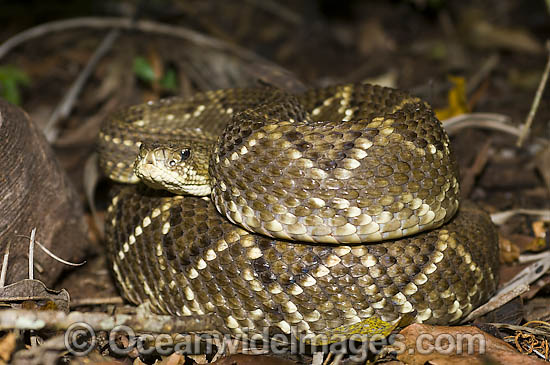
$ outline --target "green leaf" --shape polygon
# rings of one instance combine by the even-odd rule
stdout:
[[[177,80],[176,73],[174,69],[170,68],[171,69],[167,69],[160,82],[161,87],[166,90],[171,91],[175,91],[177,88]]]
[[[154,71],[152,67],[145,58],[139,56],[134,59],[133,69],[137,76],[137,77],[146,82],[151,83],[155,80],[156,76]]]
[[[22,70],[14,66],[9,65],[5,66],[0,66],[0,97],[1,97],[14,104],[19,105],[21,101],[20,86],[26,86],[30,84],[30,79],[26,73]]]

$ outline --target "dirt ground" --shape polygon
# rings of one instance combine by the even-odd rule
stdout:
[[[429,102],[443,122],[461,120],[465,124],[452,132],[451,139],[461,170],[462,197],[474,200],[492,214],[518,209],[532,210],[526,214],[515,214],[498,225],[501,248],[501,286],[529,264],[519,258],[549,251],[550,242],[550,86],[541,94],[539,105],[532,106],[550,55],[550,2],[511,0],[470,1],[420,0],[399,1],[259,0],[75,1],[68,5],[56,1],[0,2],[0,96],[18,103],[48,135],[52,148],[83,201],[90,232],[87,265],[66,272],[55,286],[69,291],[73,307],[81,311],[111,312],[120,299],[107,265],[102,244],[102,218],[106,207],[109,182],[100,179],[95,195],[99,221],[94,221],[85,194],[90,179],[85,166],[93,150],[100,122],[118,107],[174,95],[188,95],[194,91],[267,83],[293,90],[349,82],[371,82],[407,90]],[[528,289],[473,324],[512,345],[495,350],[491,358],[503,360],[519,347],[526,354],[508,361],[550,361],[550,272],[540,274]],[[212,357],[140,356],[135,352],[114,359],[108,351],[96,351],[84,358],[71,358],[82,363],[147,363],[186,364],[210,362]],[[375,360],[409,363],[483,363],[482,357],[402,358],[389,355]],[[74,24],[65,24],[56,29],[47,27],[3,52],[2,43],[31,27],[65,19],[75,19]],[[356,363],[350,358],[327,355],[284,358],[287,362]],[[67,94],[102,44],[106,48],[69,102]],[[225,363],[278,363],[283,358],[238,356]],[[516,143],[530,112],[535,114],[521,147]],[[520,326],[530,321],[539,321],[539,332],[522,331]],[[128,19],[143,23],[131,30],[112,19]],[[16,346],[0,352],[12,354],[23,349],[22,341]],[[69,112],[59,114],[60,106],[68,107]],[[502,123],[512,127],[503,132]],[[84,305],[96,300],[99,305]]]

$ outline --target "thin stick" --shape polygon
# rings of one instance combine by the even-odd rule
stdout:
[[[321,364],[324,365],[328,365],[333,355],[332,351],[331,353],[330,351],[327,356],[325,361]],[[315,355],[319,355],[318,356],[320,359],[321,362],[323,359],[324,353],[322,352],[316,352]]]
[[[111,304],[123,304],[124,302],[123,298],[119,296],[113,296],[115,297],[99,298],[93,298],[73,299],[70,303],[70,307],[73,308],[84,306],[91,306]]]
[[[84,261],[80,263],[73,263],[65,260],[59,257],[52,252],[38,241],[35,241],[32,234],[30,238],[26,236],[22,235],[18,235],[18,237],[28,238],[32,241],[33,245],[35,242],[44,252],[55,260],[69,266],[80,266],[84,265],[87,261]],[[34,246],[33,249],[34,251]]]
[[[517,208],[519,209],[514,209],[497,212],[491,214],[491,218],[492,222],[496,225],[501,225],[505,223],[509,219],[516,215],[521,214],[532,216],[536,216],[540,220],[550,221],[550,209],[531,209]]]
[[[4,287],[5,285],[5,281],[7,273],[8,264],[9,258],[9,254],[11,242],[8,242],[6,248],[3,258],[2,271],[1,269],[0,278],[0,288]]]
[[[80,263],[73,263],[65,260],[57,256],[48,249],[38,241],[36,241],[36,244],[48,255],[53,258],[57,261],[69,266],[75,266],[75,267],[84,265],[87,261],[84,261]]]
[[[492,54],[484,63],[478,72],[471,77],[466,86],[466,93],[469,94],[473,92],[479,85],[495,68],[499,62],[499,58],[498,54]]]
[[[486,165],[489,159],[489,151],[492,144],[492,139],[490,136],[483,144],[483,145],[476,155],[475,159],[473,164],[463,171],[462,177],[461,188],[461,195],[465,197],[469,197],[472,190],[475,184],[475,178],[479,175]]]
[[[32,229],[30,239],[29,248],[28,269],[28,276],[30,280],[34,279],[33,267],[34,255],[34,247],[35,241],[36,227]]]
[[[525,268],[503,286],[488,302],[471,312],[467,317],[462,320],[462,323],[469,321],[502,306],[511,300],[529,290],[529,284],[533,283],[541,276],[547,272],[550,267],[550,256],[545,256]]]
[[[69,328],[76,322],[82,322],[94,329],[108,331],[120,325],[128,325],[135,331],[162,333],[195,332],[204,332],[219,328],[220,324],[214,315],[203,315],[183,317],[177,317],[165,315],[145,314],[120,314],[112,315],[94,312],[86,313],[74,311],[68,314],[61,311],[44,311],[13,309],[0,310],[0,330],[17,329],[39,330],[45,328],[61,330]]]
[[[280,17],[280,18],[296,25],[302,24],[303,22],[302,18],[296,13],[275,1],[271,0],[245,0],[249,3],[264,10]]]
[[[493,113],[484,113],[474,112],[449,118],[441,121],[446,131],[450,135],[455,135],[461,130],[467,128],[476,128],[494,130],[506,133],[515,136],[520,136],[521,132],[521,129],[515,126],[510,124],[510,118],[505,115]],[[536,143],[540,143],[545,146],[549,144],[548,140],[541,137],[535,137]]]
[[[492,298],[486,303],[473,311],[466,317],[460,323],[465,323],[470,321],[483,315],[491,311],[499,308],[513,299],[526,292],[530,289],[528,284],[521,284],[508,291],[500,293]]]
[[[509,124],[510,119],[507,115],[492,113],[480,113],[476,112],[474,113],[464,114],[446,119],[441,121],[448,134],[456,134],[461,129],[469,127],[473,127],[493,129],[499,130],[516,136],[520,132],[517,128]]]
[[[57,125],[59,121],[69,116],[73,108],[78,96],[83,88],[87,80],[97,64],[111,48],[114,42],[120,34],[120,30],[111,30],[103,40],[86,65],[56,108],[50,117],[44,129],[44,133],[48,142],[53,143],[57,138],[59,132]]]
[[[344,355],[343,353],[337,353],[335,357],[333,363],[332,361],[332,365],[339,365]]]
[[[516,144],[519,148],[522,146],[525,139],[529,133],[533,120],[538,109],[541,98],[544,92],[545,87],[550,73],[550,40],[547,39],[546,46],[548,53],[548,59],[543,73],[534,99],[530,110],[527,117],[519,138]]]
[[[545,251],[540,253],[534,254],[522,254],[518,257],[518,261],[520,264],[527,263],[540,260],[546,257],[550,256],[550,251]]]
[[[82,17],[46,23],[30,28],[6,40],[0,47],[0,59],[3,57],[15,47],[29,40],[42,36],[47,33],[77,28],[113,28],[129,30],[137,30],[142,32],[159,34],[167,36],[182,38],[199,46],[209,47],[217,50],[234,52],[246,60],[270,65],[275,70],[284,70],[279,66],[263,58],[252,52],[238,46],[207,36],[184,27],[174,26],[156,22],[142,20],[136,21],[129,18],[105,17],[106,18],[92,17]]]

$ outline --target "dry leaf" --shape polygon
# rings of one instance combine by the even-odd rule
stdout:
[[[445,364],[462,364],[466,365],[483,364],[514,364],[518,363],[527,364],[548,364],[541,360],[518,353],[513,347],[501,340],[473,326],[450,327],[446,326],[435,326],[420,324],[414,324],[407,327],[398,334],[403,337],[392,346],[397,347],[401,350],[397,357],[401,361],[407,364],[419,365],[430,364],[434,365]]]
[[[499,236],[499,243],[500,251],[499,249],[500,257],[500,263],[511,263],[517,261],[520,255],[520,248],[516,245],[510,240],[500,235]]]
[[[449,80],[454,86],[449,90],[448,95],[448,106],[443,109],[437,109],[435,112],[438,119],[442,120],[450,118],[456,116],[468,113],[469,109],[467,100],[466,95],[466,83],[463,77],[448,76]]]
[[[282,358],[268,355],[253,355],[237,354],[226,357],[220,359],[212,364],[225,365],[292,365],[297,364],[293,361]]]
[[[192,355],[185,355],[190,358],[198,364],[208,364],[209,362],[205,354],[200,354],[194,355],[190,354]],[[181,364],[182,365],[185,363],[185,358],[183,358],[183,360]],[[166,364],[169,365],[180,365],[178,364]]]
[[[0,358],[1,362],[0,363],[7,363],[10,359],[15,349],[16,345],[16,337],[17,337],[13,332],[9,332],[4,336],[0,339]]]
[[[532,223],[532,228],[534,233],[537,238],[543,238],[543,240],[546,236],[546,233],[548,229],[546,226],[546,222],[542,221],[536,221]]]
[[[486,14],[473,10],[466,13],[462,22],[461,27],[467,35],[469,43],[479,48],[488,49],[503,49],[516,52],[531,53],[541,53],[544,49],[541,43],[531,34],[525,29],[500,26],[495,24],[489,23],[486,19],[491,18]]]
[[[33,309],[37,308],[44,309],[50,309],[69,312],[69,295],[67,291],[63,289],[59,290],[48,289],[43,282],[36,280],[25,279],[0,288],[0,302],[9,304],[14,308],[24,308]]]
[[[186,356],[178,353],[174,353],[169,356],[164,358],[160,362],[156,362],[157,365],[184,365],[186,360]],[[205,363],[201,363],[199,364],[203,364]]]
[[[359,339],[367,336],[370,338],[377,336],[381,338],[385,338],[390,335],[393,330],[400,324],[400,321],[386,322],[375,316],[373,316],[359,322],[349,325],[342,326],[332,329],[327,336],[321,335],[310,338],[305,338],[304,341],[306,344],[319,345],[325,345],[344,341],[350,339]]]
[[[544,237],[535,237],[529,244],[526,248],[526,250],[533,252],[539,252],[544,251],[547,249],[547,245],[546,240]]]

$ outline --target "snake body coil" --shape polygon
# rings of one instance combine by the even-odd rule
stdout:
[[[193,155],[201,144],[209,146],[209,176],[214,204],[197,197],[177,196],[132,185],[118,190],[109,209],[107,219],[107,240],[114,271],[124,294],[136,304],[148,299],[157,312],[183,315],[214,313],[224,323],[222,331],[234,333],[269,331],[310,335],[351,334],[350,327],[374,316],[390,323],[407,314],[424,323],[455,323],[488,298],[496,288],[498,267],[496,234],[488,216],[469,203],[463,203],[458,213],[457,167],[450,150],[448,137],[426,103],[397,90],[366,85],[346,85],[317,89],[295,97],[271,88],[221,90],[198,94],[188,99],[174,99],[133,107],[113,115],[103,126],[99,140],[101,166],[112,179],[124,182],[137,182],[131,168],[140,145],[169,144],[186,151],[185,158]],[[203,162],[189,162],[182,171],[193,177],[205,168]],[[166,162],[166,170],[172,175],[171,152],[153,154]],[[243,229],[235,226],[217,213],[216,209]]]

